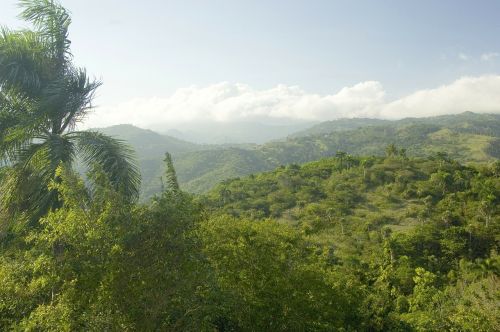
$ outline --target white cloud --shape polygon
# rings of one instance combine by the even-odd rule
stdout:
[[[459,53],[458,56],[459,59],[463,61],[465,61],[469,60],[470,57],[467,54],[463,53]]]
[[[454,114],[469,111],[480,113],[500,113],[500,75],[488,75],[477,77],[466,77],[459,79],[448,85],[444,85],[437,88],[418,91],[410,95],[384,105],[381,115],[387,118],[420,117],[447,114]]]
[[[210,121],[225,122],[250,120],[255,121],[271,119],[280,120],[314,120],[358,116],[376,116],[373,110],[384,102],[384,92],[380,82],[368,81],[353,86],[344,88],[335,94],[322,96],[308,93],[296,86],[279,85],[273,88],[265,90],[256,90],[245,84],[232,84],[225,82],[203,87],[194,86],[177,90],[174,94],[167,98],[134,99],[118,105],[97,108],[85,123],[85,127],[95,127],[123,123],[131,123],[138,126],[149,128],[167,126],[195,121]]]
[[[490,53],[485,53],[481,55],[481,60],[484,61],[490,61],[500,56],[500,53],[494,52],[488,52]]]
[[[166,98],[136,99],[112,106],[97,108],[85,124],[85,127],[100,127],[123,123],[130,123],[144,128],[165,129],[192,122],[270,121],[313,120],[323,121],[345,117],[367,117],[390,118],[416,117],[455,113],[467,111],[500,113],[500,76],[492,75],[476,77],[464,77],[450,84],[433,89],[422,90],[394,101],[386,101],[386,92],[378,81],[368,81],[344,88],[334,94],[322,95],[309,93],[296,86],[279,85],[268,90],[258,90],[244,84],[233,84],[225,82],[203,87],[194,86],[177,90],[174,94]]]

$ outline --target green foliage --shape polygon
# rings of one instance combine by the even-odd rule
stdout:
[[[189,313],[197,296],[191,292],[201,281],[201,273],[196,267],[200,262],[196,254],[197,241],[189,235],[200,215],[200,211],[187,195],[171,196],[168,191],[158,198],[148,207],[131,205],[121,193],[114,190],[110,180],[103,172],[96,172],[92,175],[97,187],[92,193],[87,190],[82,181],[67,169],[59,168],[57,174],[62,181],[52,184],[61,196],[62,206],[40,221],[41,229],[27,233],[18,243],[4,242],[1,259],[0,275],[4,281],[0,290],[0,329],[51,330],[162,330],[168,327],[188,327],[193,316]]]
[[[210,295],[210,301],[217,303],[219,317],[216,321],[218,330],[230,329],[248,331],[282,331],[321,330],[328,331],[340,329],[355,330],[361,326],[359,306],[362,294],[356,284],[356,278],[342,274],[331,266],[320,247],[311,246],[296,229],[271,221],[255,222],[224,217],[213,219],[201,225],[200,233],[204,244],[203,249],[209,263],[213,270],[217,291]]]
[[[76,67],[73,63],[69,47],[68,30],[71,20],[66,10],[56,2],[47,0],[27,0],[19,2],[22,8],[21,18],[34,25],[34,30],[11,31],[7,29],[2,29],[0,39],[0,165],[9,165],[12,169],[0,188],[0,209],[5,213],[28,215],[32,222],[59,206],[54,190],[49,190],[47,184],[54,179],[56,170],[61,164],[70,165],[74,162],[77,153],[83,154],[83,160],[91,167],[96,163],[109,174],[113,185],[121,187],[130,198],[137,198],[140,184],[138,170],[133,166],[131,152],[124,144],[102,134],[91,132],[74,132],[75,125],[85,118],[90,108],[95,91],[101,83],[88,78],[85,69]]]
[[[302,165],[290,165],[271,172],[225,182],[206,196],[196,199],[171,186],[145,206],[134,204],[112,184],[112,179],[98,166],[88,175],[94,186],[90,189],[67,167],[59,167],[49,189],[57,192],[60,206],[39,221],[39,226],[21,231],[7,227],[0,238],[0,330],[91,330],[284,331],[297,330],[332,331],[440,331],[444,330],[489,331],[498,329],[500,318],[497,311],[500,262],[497,254],[499,227],[498,200],[500,189],[496,164],[478,168],[463,166],[451,160],[394,157],[342,160],[338,157]],[[166,168],[172,166],[167,157]]]

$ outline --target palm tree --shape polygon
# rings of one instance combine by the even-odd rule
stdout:
[[[347,156],[347,153],[343,151],[337,151],[335,155],[339,160],[340,162],[340,167],[342,170],[343,166],[343,161],[346,156]]]
[[[71,167],[77,156],[91,168],[97,165],[108,177],[113,186],[132,199],[138,196],[140,181],[138,169],[132,162],[133,152],[123,142],[97,132],[75,130],[76,124],[82,121],[89,112],[94,94],[101,83],[88,77],[84,68],[78,68],[73,64],[68,31],[71,21],[69,14],[61,5],[52,0],[21,0],[20,5],[23,10],[20,17],[33,24],[34,29],[15,31],[3,27],[0,32],[0,165],[9,165],[7,175],[0,188],[1,207],[22,211],[38,217],[58,205],[56,191],[49,188],[50,182],[56,180],[56,169],[61,165]]]
[[[407,149],[403,148],[401,148],[398,153],[400,157],[404,160],[406,160],[408,158],[407,155]]]
[[[375,161],[373,157],[369,157],[369,158],[362,159],[360,163],[363,169],[363,178],[366,179],[367,172],[366,174],[367,167],[368,168],[369,168],[374,165]]]
[[[356,160],[352,155],[348,154],[345,157],[346,165],[347,169],[350,169],[354,164]]]
[[[397,146],[396,148],[395,144],[389,144],[386,148],[385,150],[387,158],[388,157],[392,157],[397,155],[398,151]]]
[[[223,187],[223,188],[219,190],[219,194],[222,204],[224,205],[229,202],[231,194],[232,194],[231,190],[225,187]]]

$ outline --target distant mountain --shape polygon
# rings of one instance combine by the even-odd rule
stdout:
[[[396,126],[400,126],[416,124],[422,124],[444,126],[456,132],[480,135],[499,137],[500,135],[500,114],[481,114],[470,112],[465,112],[457,115],[445,115],[433,117],[421,118],[408,118],[397,121],[394,122]]]
[[[272,140],[281,139],[298,131],[303,130],[311,126],[313,122],[305,122],[286,124],[265,124],[257,122],[232,122],[228,123],[218,122],[204,122],[202,123],[192,123],[188,125],[181,125],[173,129],[167,131],[166,134],[184,140],[204,144],[224,144],[247,143],[263,144]]]
[[[181,186],[186,190],[193,192],[205,192],[223,180],[269,170],[291,163],[303,163],[335,155],[336,151],[343,151],[355,155],[384,155],[387,144],[395,144],[401,148],[406,148],[408,156],[424,156],[442,152],[448,153],[450,157],[462,162],[488,162],[500,158],[500,115],[465,113],[454,115],[393,121],[368,119],[344,119],[326,122],[313,127],[308,131],[303,131],[282,140],[270,142],[262,145],[200,145],[130,126],[117,126],[100,130],[106,133],[127,140],[137,152],[143,177],[143,196],[148,197],[160,190],[160,177],[163,171],[163,156],[166,151],[172,152],[174,162]]]
[[[289,137],[300,137],[305,136],[322,134],[339,131],[344,131],[357,129],[363,127],[381,125],[387,125],[392,123],[388,120],[377,119],[361,118],[343,118],[336,120],[322,122],[302,131],[299,131],[290,135]]]
[[[346,118],[335,120],[322,122],[304,130],[292,134],[288,137],[300,137],[323,134],[340,131],[353,130],[370,126],[389,126],[399,128],[410,125],[420,124],[445,126],[459,132],[493,136],[497,136],[500,131],[500,123],[499,121],[500,115],[496,114],[479,114],[471,112],[466,112],[459,114],[420,118],[405,118],[401,120],[397,120],[393,121],[380,119],[358,118]]]
[[[97,130],[105,134],[116,137],[123,140],[128,141],[130,145],[134,147],[139,158],[156,158],[168,151],[172,154],[183,152],[194,151],[203,149],[204,147],[194,143],[189,142],[170,136],[160,134],[151,130],[138,128],[132,125],[124,124],[103,128],[98,128]]]

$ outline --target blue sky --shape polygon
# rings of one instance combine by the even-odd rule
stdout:
[[[279,85],[290,87],[298,86],[304,94],[330,95],[362,82],[377,82],[383,86],[384,102],[393,101],[424,89],[430,89],[452,83],[460,78],[498,75],[500,71],[500,19],[500,1],[402,0],[368,1],[268,1],[206,1],[180,0],[176,1],[62,0],[62,4],[72,12],[73,22],[70,32],[76,62],[104,81],[97,98],[98,104],[106,107],[138,99],[145,101],[171,99],[181,89],[196,86],[202,89],[225,82],[231,85],[242,84],[253,91],[271,91]],[[15,0],[0,0],[0,23],[14,28],[22,25],[15,18],[18,12]]]

